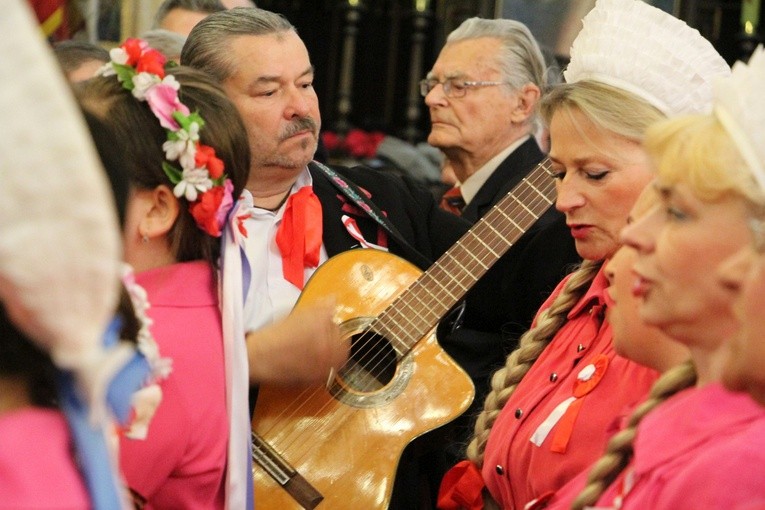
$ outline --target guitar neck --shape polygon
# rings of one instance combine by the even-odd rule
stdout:
[[[442,319],[445,315],[490,268],[537,220],[555,201],[555,184],[550,174],[550,160],[545,158],[424,273],[377,318],[373,328],[396,343],[400,351],[407,352]]]

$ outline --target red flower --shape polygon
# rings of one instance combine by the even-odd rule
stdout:
[[[199,144],[195,156],[195,166],[198,168],[206,167],[210,175],[211,179],[215,180],[220,178],[223,174],[224,170],[224,164],[222,160],[216,157],[214,148],[205,145]]]
[[[163,79],[165,75],[164,66],[166,62],[166,57],[157,50],[147,47],[140,57],[137,64],[136,69],[137,73],[145,72],[157,75],[161,79]]]
[[[122,49],[127,53],[128,59],[125,65],[129,66],[134,67],[139,60],[143,51],[144,45],[145,47],[145,42],[139,39],[135,38],[128,38],[122,45]]]
[[[203,231],[214,237],[220,237],[221,233],[218,217],[218,210],[224,198],[225,190],[225,186],[216,186],[208,191],[201,194],[196,201],[190,204],[189,209],[197,224]]]
[[[380,132],[366,132],[358,129],[354,129],[349,131],[345,138],[345,145],[351,156],[358,158],[371,158],[375,156],[377,148],[385,137],[385,134]]]
[[[327,131],[322,133],[322,140],[325,146],[328,151],[334,151],[340,148],[341,140],[339,136],[333,132]]]

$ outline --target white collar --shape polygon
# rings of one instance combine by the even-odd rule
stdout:
[[[531,137],[530,134],[516,140],[507,147],[492,158],[486,163],[476,172],[467,178],[460,186],[460,192],[466,204],[471,202],[485,183],[502,162],[514,151]]]

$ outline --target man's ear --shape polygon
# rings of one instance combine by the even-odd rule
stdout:
[[[517,93],[516,104],[511,113],[510,120],[514,123],[518,123],[519,124],[527,122],[534,112],[541,95],[541,90],[535,85],[531,83],[526,83]]]
[[[143,196],[141,198],[146,201],[146,205],[145,212],[139,224],[139,231],[141,236],[149,237],[149,239],[166,235],[171,229],[175,223],[180,213],[180,206],[179,199],[175,197],[171,189],[165,185],[161,185],[151,190],[142,191]]]

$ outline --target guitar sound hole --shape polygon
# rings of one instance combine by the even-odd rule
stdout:
[[[391,344],[383,336],[367,331],[351,336],[351,351],[350,358],[339,374],[346,386],[355,391],[365,393],[379,390],[391,382],[396,373],[397,363],[397,355]]]

